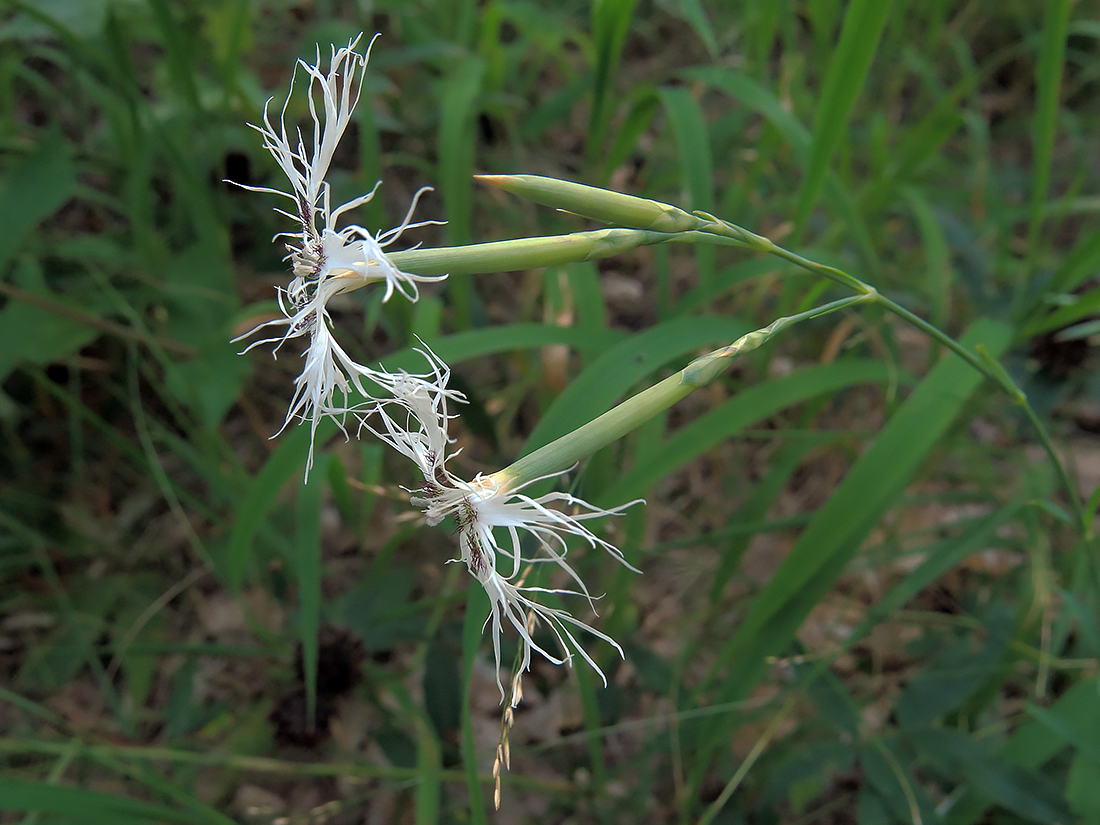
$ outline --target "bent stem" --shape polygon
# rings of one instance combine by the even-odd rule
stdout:
[[[837,300],[794,315],[781,317],[765,327],[746,334],[732,343],[695,359],[682,370],[628,399],[602,415],[522,458],[494,475],[492,479],[504,487],[517,487],[537,479],[561,472],[632,431],[689,394],[707,384],[723,372],[737,356],[755,349],[789,326],[834,312],[854,305],[873,301],[877,293],[872,289],[867,293]]]
[[[1023,411],[1035,430],[1069,498],[1076,523],[1085,538],[1092,539],[1092,530],[1075,485],[1056,451],[1046,428],[1035,412],[1023,391],[1000,364],[987,356],[983,358],[981,353],[975,354],[934,325],[878,292],[864,282],[840,270],[814,262],[775,244],[771,240],[730,223],[703,213],[696,213],[711,222],[699,228],[698,232],[709,233],[735,241],[746,246],[787,260],[804,269],[824,276],[867,296],[868,301],[895,315],[949,349],[1003,390]]]

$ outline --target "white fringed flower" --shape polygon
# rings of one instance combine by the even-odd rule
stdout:
[[[390,387],[394,398],[380,401],[376,409],[379,426],[366,421],[363,426],[418,465],[425,482],[413,492],[412,504],[423,508],[428,525],[435,525],[450,515],[459,527],[460,559],[490,598],[492,609],[486,624],[491,624],[499,687],[501,659],[501,634],[507,621],[516,630],[522,641],[521,672],[529,667],[532,649],[556,664],[572,663],[574,650],[604,678],[602,671],[573,635],[571,628],[580,628],[611,644],[622,656],[622,650],[614,640],[562,610],[539,605],[529,594],[542,593],[583,596],[595,607],[586,586],[566,560],[568,536],[580,538],[593,548],[602,548],[633,570],[618,549],[588,529],[582,521],[618,514],[637,501],[604,511],[564,492],[553,492],[535,499],[521,493],[522,489],[542,478],[516,486],[506,485],[503,473],[465,481],[447,469],[448,428],[448,401],[464,401],[462,394],[447,388],[449,368],[430,351],[420,350],[431,366],[431,375],[395,377]],[[578,590],[552,589],[524,585],[520,567],[545,563],[556,564],[577,583]],[[553,633],[563,653],[558,656],[542,648],[532,636],[530,617],[542,621]],[[520,546],[523,533],[533,537],[541,555],[525,556]],[[510,538],[502,546],[493,529],[502,527]],[[497,567],[497,556],[511,560],[503,573]],[[579,511],[569,515],[553,505],[568,505]]]
[[[294,276],[286,289],[279,288],[279,303],[284,316],[261,325],[239,338],[246,338],[269,326],[286,327],[282,333],[253,343],[246,350],[263,343],[275,343],[275,353],[287,339],[309,336],[304,369],[295,382],[295,392],[283,428],[294,418],[310,422],[314,434],[320,419],[329,415],[341,423],[346,412],[367,409],[375,402],[362,379],[384,384],[389,376],[357,364],[334,339],[326,304],[335,296],[373,282],[385,281],[384,302],[396,291],[412,302],[419,298],[418,283],[442,280],[447,276],[425,277],[403,272],[387,260],[384,248],[400,238],[404,230],[440,221],[412,222],[411,215],[427,186],[416,193],[406,217],[397,228],[375,235],[357,225],[336,228],[341,215],[372,200],[380,182],[368,193],[332,210],[330,203],[330,189],[326,179],[337,146],[350,121],[362,91],[363,75],[376,34],[363,55],[356,52],[359,36],[339,50],[333,46],[328,72],[321,72],[319,50],[316,64],[298,62],[309,78],[307,91],[313,128],[308,142],[299,129],[288,135],[285,116],[293,91],[293,81],[276,128],[265,105],[263,127],[253,126],[263,137],[263,144],[290,180],[291,192],[261,187],[244,188],[281,195],[294,201],[294,211],[276,210],[299,224],[299,231],[284,233]],[[364,398],[348,403],[352,388]]]

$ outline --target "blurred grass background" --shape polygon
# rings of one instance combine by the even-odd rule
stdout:
[[[399,486],[414,476],[372,441],[346,442],[330,429],[308,487],[300,484],[308,433],[293,427],[275,439],[299,366],[296,352],[238,354],[229,339],[276,311],[273,286],[286,282],[274,199],[230,185],[284,186],[252,129],[268,96],[282,102],[294,60],[379,30],[363,100],[329,177],[338,203],[386,182],[356,221],[378,231],[396,224],[418,186],[436,186],[418,214],[449,221],[413,240],[451,244],[575,230],[584,223],[475,186],[471,174],[521,172],[567,177],[716,213],[823,262],[839,264],[939,326],[1002,359],[1054,433],[1092,511],[1100,478],[1100,399],[1093,339],[1100,330],[1099,10],[1094,2],[813,0],[764,3],[693,0],[330,2],[36,0],[0,13],[0,822],[724,822],[994,823],[1100,821],[1097,546],[1079,531],[1024,418],[971,370],[877,311],[823,319],[746,358],[729,376],[589,461],[576,476],[577,493],[607,507],[644,494],[650,503],[605,528],[644,576],[589,552],[576,565],[600,600],[598,626],[624,643],[626,661],[593,644],[611,683],[539,661],[525,682],[499,814],[487,812],[500,712],[491,661],[478,637],[486,604],[468,590],[449,531],[420,525]],[[724,248],[656,248],[594,264],[453,280],[411,306],[362,289],[332,307],[343,343],[359,361],[412,366],[407,348],[418,334],[455,367],[454,383],[471,398],[458,428],[461,475],[495,469],[585,421],[709,347],[833,295],[834,289],[783,263]],[[287,119],[309,117],[299,96]]]

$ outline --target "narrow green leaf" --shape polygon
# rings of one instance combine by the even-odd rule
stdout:
[[[148,4],[162,40],[168,72],[177,93],[195,114],[199,114],[201,110],[195,79],[194,61],[195,43],[187,41],[194,27],[180,24],[174,17],[173,6],[164,0],[149,0]]]
[[[519,323],[460,332],[428,342],[433,349],[451,365],[487,355],[559,344],[600,352],[623,340],[624,335],[620,331],[596,327],[582,328],[540,324]],[[422,365],[422,358],[410,349],[385,358],[384,363],[387,367],[401,367],[413,370]]]
[[[299,636],[303,654],[303,671],[307,700],[307,724],[311,728],[315,725],[317,692],[316,692],[320,625],[322,562],[321,557],[321,509],[329,459],[329,455],[319,455],[308,481],[299,489],[297,515],[294,568],[298,586]]]
[[[1093,705],[1073,719],[1068,719],[1065,713],[1056,713],[1051,710],[1029,703],[1024,707],[1027,714],[1065,741],[1093,760],[1100,761],[1100,704]]]
[[[337,455],[330,455],[328,465],[327,480],[332,493],[334,503],[344,522],[358,534],[361,530],[361,524],[362,514],[355,503],[355,498],[348,480],[348,472],[343,462]]]
[[[586,156],[591,164],[599,156],[612,111],[611,102],[616,68],[619,64],[631,19],[637,0],[596,0],[592,4],[592,36],[596,60],[593,82],[593,99],[586,150]]]
[[[1100,311],[1100,289],[1091,289],[1082,293],[1074,295],[1071,302],[1057,308],[1049,314],[1036,318],[1021,331],[1021,337],[1031,337],[1066,328],[1085,318],[1089,318]],[[1100,239],[1100,233],[1096,236]]]
[[[382,444],[377,442],[360,442],[361,476],[360,481],[363,487],[359,503],[357,520],[358,528],[357,538],[361,541],[372,514],[376,495],[370,488],[377,487],[381,481],[383,457],[384,453]]]
[[[280,491],[290,478],[303,467],[308,453],[310,438],[309,426],[291,426],[289,432],[279,436],[279,444],[254,479],[237,512],[229,538],[224,564],[227,579],[233,588],[239,589],[242,583],[244,570],[252,550],[252,542],[267,515],[275,505]],[[318,430],[328,430],[324,427]]]
[[[1042,45],[1036,70],[1036,107],[1033,128],[1032,169],[1032,193],[1029,218],[1028,245],[1029,260],[1034,264],[1040,238],[1044,208],[1049,187],[1060,101],[1060,92],[1065,60],[1067,33],[1072,4],[1070,0],[1048,0],[1045,5]]]
[[[1100,706],[1100,680],[1093,676],[1074,684],[1047,712],[1058,720],[1054,726],[1038,721],[1023,723],[999,750],[998,756],[1019,767],[1033,771],[1044,765],[1070,744],[1061,731],[1066,728],[1072,729],[1082,720],[1090,727],[1097,727],[1100,723],[1097,717]],[[976,788],[968,791],[956,802],[949,815],[949,825],[970,825],[980,820],[987,809],[998,800]]]
[[[787,486],[789,481],[809,450],[836,437],[828,433],[822,433],[820,438],[802,438],[780,446],[769,458],[767,475],[755,484],[744,503],[728,522],[731,526],[742,527],[763,522],[769,509]],[[720,561],[710,586],[710,602],[713,607],[719,604],[726,587],[740,567],[741,561],[756,533],[748,533],[732,536],[722,553]]]
[[[477,105],[484,69],[484,62],[474,55],[464,59],[452,68],[440,89],[441,108],[438,142],[439,164],[439,183],[448,222],[446,232],[449,244],[467,244],[471,237],[472,188],[475,157],[475,123],[478,110]]]
[[[482,627],[490,609],[489,599],[480,586],[470,586],[467,601],[463,626],[463,689],[461,722],[462,728],[462,754],[465,771],[471,821],[475,825],[488,825],[483,793],[478,772],[478,757],[474,735],[472,716],[473,698],[470,691],[474,682],[473,675],[480,647]]]
[[[897,737],[875,739],[859,748],[859,761],[869,786],[892,815],[887,821],[893,823],[920,823],[924,825],[937,825],[942,821],[928,797],[907,767],[910,761],[901,751]]]
[[[709,67],[695,67],[685,70],[684,75],[688,78],[701,81],[721,90],[750,109],[758,113],[774,126],[790,145],[802,165],[809,161],[812,144],[810,132],[794,113],[789,110],[775,94],[755,79],[740,71],[717,66]]]
[[[811,155],[801,187],[796,221],[797,233],[801,232],[824,187],[833,154],[847,130],[849,118],[856,99],[865,82],[891,6],[890,0],[852,0],[847,8],[839,41],[830,61],[819,100],[812,132],[813,142]]]
[[[454,66],[440,88],[441,109],[438,143],[439,167],[439,183],[448,223],[445,231],[449,244],[467,244],[471,237],[472,193],[476,143],[476,119],[485,65],[481,58],[472,55],[463,59]],[[469,279],[456,278],[449,281],[448,285],[454,304],[456,326],[464,330],[471,325],[470,293],[472,288]]]
[[[718,56],[718,46],[713,28],[700,0],[679,0],[680,11],[703,43],[712,58]]]
[[[714,192],[713,187],[714,173],[712,155],[707,125],[699,104],[686,87],[663,87],[658,93],[673,131],[680,161],[682,183],[690,208],[710,213],[714,212]],[[699,244],[695,251],[699,267],[699,281],[701,290],[707,295],[712,294],[716,255],[716,250],[712,245]]]
[[[442,767],[442,749],[439,741],[427,720],[417,716],[416,722],[417,738],[417,765],[418,775],[415,790],[415,825],[436,825],[440,820],[440,806],[442,791],[441,771]]]
[[[636,149],[639,138],[649,129],[660,108],[660,101],[651,86],[637,89],[631,92],[632,103],[616,134],[603,166],[602,182],[606,182],[614,171],[624,164]]]
[[[950,252],[944,231],[935,214],[932,206],[922,191],[907,186],[903,192],[916,221],[926,259],[926,292],[931,298],[932,307],[929,321],[942,328],[950,310],[951,289],[953,279]]]
[[[683,188],[691,209],[712,212],[714,208],[713,181],[714,171],[707,126],[699,104],[686,87],[678,86],[659,88],[658,94],[664,107],[675,138],[681,165]]]
[[[684,76],[699,80],[725,92],[769,121],[790,144],[795,157],[805,172],[812,160],[813,141],[810,132],[773,92],[754,79],[739,71],[715,66],[691,68],[685,71]],[[871,272],[881,269],[868,227],[861,214],[856,200],[834,171],[827,170],[824,185],[834,207],[847,226]]]
[[[365,93],[356,111],[358,122],[359,150],[359,181],[362,191],[367,191],[379,180],[383,178],[381,139],[371,95]],[[369,227],[375,232],[392,224],[387,223],[383,198],[377,196],[361,207],[366,218],[365,226]],[[364,83],[370,84],[371,76],[369,72]]]
[[[103,332],[95,326],[81,321],[81,317],[88,312],[90,301],[81,307],[71,306],[78,314],[74,318],[62,313],[72,305],[69,301],[61,301],[50,297],[49,302],[60,311],[52,311],[13,297],[0,311],[0,381],[5,380],[14,369],[29,363],[44,366],[70,356]]]
[[[969,556],[986,548],[998,529],[1016,515],[1023,503],[1023,499],[1018,499],[980,519],[957,536],[918,549],[924,561],[900,582],[870,610],[867,616],[846,638],[848,645],[854,644],[873,630],[885,616],[901,607],[934,581],[959,564]]]
[[[1051,279],[1048,290],[1054,293],[1071,291],[1092,275],[1100,265],[1100,232],[1092,232],[1086,234],[1078,240],[1077,244],[1062,263]]]

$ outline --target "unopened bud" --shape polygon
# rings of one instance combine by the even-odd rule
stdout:
[[[669,205],[604,189],[542,176],[526,175],[478,175],[477,179],[497,186],[511,193],[545,206],[555,208],[609,224],[661,232],[673,233],[699,229],[704,222],[694,215]]]

